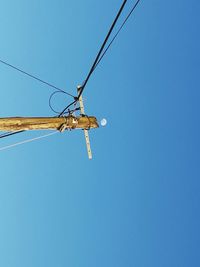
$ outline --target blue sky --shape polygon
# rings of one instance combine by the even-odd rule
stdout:
[[[199,87],[200,83],[199,72],[200,57],[199,52],[199,0],[154,1],[142,1],[91,78],[84,92],[85,108],[88,115],[95,115],[99,120],[105,116],[108,121],[108,127],[90,131],[93,160],[88,160],[82,131],[67,132],[1,152],[0,200],[0,267],[65,266],[79,267],[102,266],[172,267],[199,266],[199,227],[200,223],[199,210],[200,169],[199,164]],[[0,58],[68,91],[75,95],[77,85],[83,82],[122,1],[53,1],[38,0],[32,1],[11,1],[0,1],[0,30],[1,34],[0,51]],[[0,65],[0,116],[54,116],[48,106],[48,97],[53,91],[48,87],[20,74],[4,65]],[[43,131],[27,133],[1,140],[1,146],[13,143],[44,134]],[[58,96],[54,101],[55,108],[61,109],[72,100]],[[128,1],[120,20],[118,26],[133,5],[134,1]]]

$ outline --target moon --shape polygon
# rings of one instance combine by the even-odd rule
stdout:
[[[107,122],[107,121],[104,117],[101,121],[101,126],[104,126],[102,127],[106,126]]]

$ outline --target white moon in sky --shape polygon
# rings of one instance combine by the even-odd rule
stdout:
[[[104,117],[101,121],[101,126],[106,126],[107,122],[107,121]]]

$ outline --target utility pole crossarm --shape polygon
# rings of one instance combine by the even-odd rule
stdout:
[[[88,154],[88,158],[91,159],[92,159],[92,153],[90,143],[89,134],[87,129],[84,129],[84,132],[86,144]],[[79,98],[80,110],[83,117],[85,116],[85,113],[84,108],[82,95],[80,95]],[[78,91],[78,95],[79,94],[81,90],[81,86],[78,86],[77,91]]]
[[[0,118],[0,131],[11,131],[30,130],[34,130],[51,129],[60,130],[61,128],[68,129],[82,129],[97,128],[99,127],[96,118],[92,116],[79,117],[75,117],[70,115],[71,116],[59,117],[16,117],[4,118]]]

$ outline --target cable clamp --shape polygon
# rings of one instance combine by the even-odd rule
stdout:
[[[64,120],[65,118],[65,123],[62,124],[58,130],[61,132],[64,132],[67,128],[68,130],[68,119],[67,118],[63,116]]]

